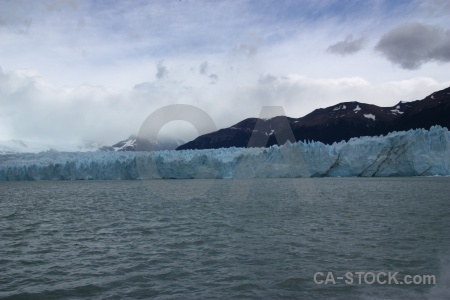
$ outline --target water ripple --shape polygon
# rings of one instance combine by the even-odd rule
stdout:
[[[428,297],[433,286],[400,287],[396,286],[354,286],[340,285],[328,287],[313,284],[313,274],[318,271],[332,271],[343,274],[348,271],[398,271],[411,274],[447,274],[448,266],[441,266],[442,257],[446,257],[450,248],[450,207],[447,197],[450,192],[449,178],[351,179],[263,179],[244,181],[237,185],[231,180],[196,180],[152,181],[56,182],[2,182],[0,204],[0,299],[79,299],[83,298],[116,299],[128,298],[139,299],[307,298],[403,298],[420,299]],[[170,188],[163,200],[153,190],[161,191]],[[400,196],[394,199],[391,194],[379,190],[395,190]],[[248,197],[244,199],[238,198],[240,187]],[[185,199],[185,194],[196,194],[195,198]],[[303,190],[313,194],[297,194]]]

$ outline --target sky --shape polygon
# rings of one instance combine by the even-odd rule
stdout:
[[[190,104],[203,110],[212,118],[218,128],[228,127],[248,117],[258,117],[263,106],[282,106],[288,117],[301,117],[315,109],[346,101],[357,101],[390,107],[399,102],[421,99],[433,92],[450,86],[450,0],[384,1],[319,0],[235,1],[168,0],[164,1],[56,0],[0,0],[0,141],[13,139],[61,144],[93,143],[110,145],[137,133],[144,120],[154,111],[171,104]],[[174,121],[164,126],[160,134],[187,141],[196,135],[195,127],[185,121]]]

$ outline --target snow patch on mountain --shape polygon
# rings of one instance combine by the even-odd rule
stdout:
[[[123,151],[128,147],[135,147],[137,140],[135,139],[129,139],[119,146],[115,146],[117,147],[112,146],[112,147],[114,150],[115,151]]]
[[[376,118],[375,115],[371,114],[364,114],[364,117],[370,119],[374,120],[374,122]]]
[[[346,109],[346,105],[339,105],[339,106],[334,108],[333,111],[341,110],[342,108],[342,110]]]
[[[390,109],[391,113],[395,114],[399,113],[397,114],[403,114],[403,112],[397,109],[393,109],[395,110],[391,110]]]

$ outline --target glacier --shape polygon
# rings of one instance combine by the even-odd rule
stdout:
[[[447,128],[433,126],[429,130],[418,129],[401,132],[392,132],[385,136],[352,138],[347,142],[343,141],[329,145],[318,142],[299,142],[265,148],[230,148],[199,150],[140,152],[50,152],[10,154],[0,155],[0,180],[103,180],[136,179],[241,178],[322,177],[342,177],[431,176],[435,175],[450,176],[450,134]]]

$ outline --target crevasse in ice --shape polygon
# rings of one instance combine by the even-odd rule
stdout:
[[[139,152],[51,152],[0,155],[0,180],[65,180],[88,179],[103,179],[214,178],[243,178],[349,176],[411,176],[450,175],[450,134],[447,128],[435,126],[429,130],[419,129],[402,132],[392,132],[386,136],[354,138],[348,141],[326,145],[320,142],[306,142],[288,143],[282,146],[275,146],[268,148],[229,148],[202,150]]]

